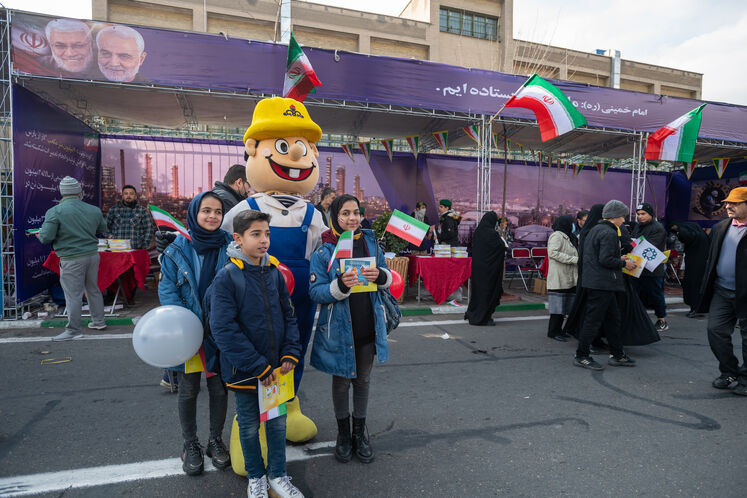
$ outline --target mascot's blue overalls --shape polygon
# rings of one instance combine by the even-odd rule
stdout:
[[[296,392],[299,389],[304,371],[305,356],[312,331],[316,304],[311,301],[309,294],[310,261],[306,259],[305,254],[309,227],[312,221],[315,210],[313,204],[307,203],[306,214],[300,227],[283,227],[271,226],[269,253],[289,268],[294,277],[295,285],[291,298],[295,308],[302,349],[301,359],[294,371],[294,379]],[[246,201],[251,209],[260,211],[257,201],[250,197]]]

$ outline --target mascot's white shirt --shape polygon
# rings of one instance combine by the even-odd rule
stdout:
[[[308,202],[299,197],[297,201],[287,208],[272,196],[264,193],[258,193],[251,196],[257,203],[261,211],[272,216],[270,227],[300,227],[306,214]],[[321,234],[328,229],[324,224],[321,213],[314,208],[314,214],[307,235],[305,258],[309,261],[313,253],[321,244]],[[221,228],[233,234],[233,218],[239,213],[250,209],[247,201],[243,200],[226,213]],[[272,246],[268,251],[272,255]],[[286,216],[281,213],[287,211]]]

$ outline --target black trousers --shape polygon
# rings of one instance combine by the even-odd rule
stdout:
[[[614,356],[619,356],[623,354],[623,348],[620,333],[621,318],[617,292],[592,289],[587,289],[587,298],[583,323],[579,336],[579,340],[576,357],[590,356],[590,347],[600,328],[606,337],[609,345],[610,353]]]
[[[737,319],[737,303],[735,291],[728,290],[719,286],[715,286],[709,310],[707,332],[708,330],[708,339],[711,349],[718,361],[720,373],[738,378],[738,383],[747,385],[747,319]],[[734,354],[734,350],[731,338],[738,320],[739,321],[741,338],[742,364],[740,368],[738,359]]]
[[[184,441],[189,442],[198,442],[196,415],[198,394],[200,390],[200,384],[202,372],[189,373],[179,372],[178,410]],[[214,375],[206,379],[209,397],[210,438],[214,439],[222,435],[227,412],[227,390],[221,379],[221,375]]]

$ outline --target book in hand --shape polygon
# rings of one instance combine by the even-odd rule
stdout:
[[[343,274],[351,270],[355,271],[358,277],[359,284],[352,287],[351,290],[352,293],[368,292],[375,292],[379,287],[374,283],[367,280],[362,273],[365,268],[376,268],[376,261],[374,257],[363,257],[359,258],[340,259],[341,270]]]
[[[286,375],[281,374],[280,368],[276,368],[275,372],[277,376],[275,380],[267,387],[258,382],[258,390],[260,421],[266,421],[280,416],[286,414],[286,408],[285,403],[294,397],[294,375],[292,369]]]
[[[636,267],[631,270],[626,269],[628,268],[623,267],[622,272],[626,274],[630,275],[636,278],[639,278],[645,266],[646,260],[642,257],[631,253],[626,255],[626,261],[631,261],[635,263]]]

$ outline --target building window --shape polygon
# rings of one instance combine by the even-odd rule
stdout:
[[[498,19],[481,15],[441,7],[440,10],[440,31],[445,32],[494,41],[497,39],[498,23]]]

